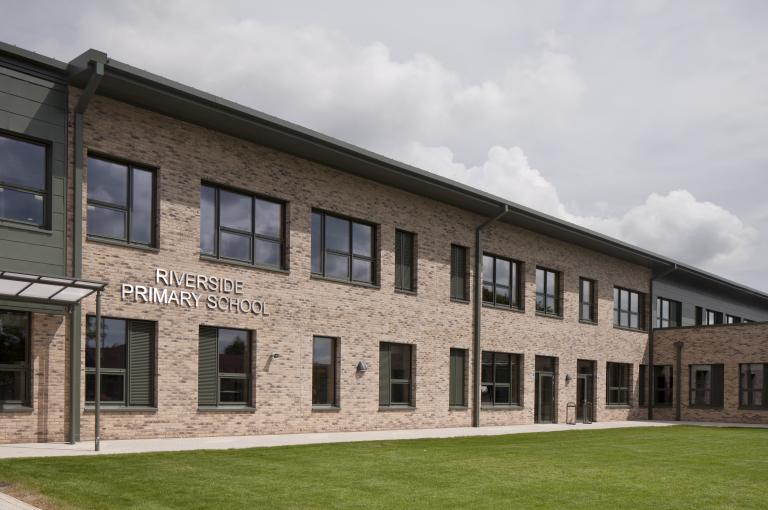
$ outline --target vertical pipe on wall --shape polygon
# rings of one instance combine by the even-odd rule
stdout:
[[[84,142],[83,133],[84,113],[104,74],[104,63],[94,61],[89,64],[90,74],[85,88],[79,98],[74,111],[74,137],[73,144],[74,166],[72,187],[73,191],[73,217],[71,246],[72,252],[72,277],[77,278],[82,277],[82,181],[84,162]],[[73,444],[80,439],[81,332],[81,306],[78,302],[74,307],[71,314],[70,333],[70,433],[69,443]]]
[[[480,422],[482,365],[481,356],[481,322],[482,300],[482,266],[483,262],[482,235],[482,231],[493,222],[497,221],[507,213],[509,209],[508,205],[504,205],[502,211],[498,213],[495,217],[489,219],[476,228],[475,237],[475,266],[474,281],[475,293],[473,307],[473,369],[474,376],[473,399],[472,427],[480,427]]]
[[[101,334],[102,330],[101,311],[101,291],[97,291],[96,300],[96,308],[95,355],[95,393],[94,397],[95,407],[95,451],[100,451],[100,424],[101,384],[101,347],[102,341]]]

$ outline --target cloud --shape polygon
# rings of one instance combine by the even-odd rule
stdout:
[[[697,200],[688,190],[674,190],[664,194],[653,193],[642,203],[615,217],[583,216],[571,213],[561,200],[556,188],[536,169],[532,167],[522,149],[518,147],[506,148],[495,146],[489,150],[486,161],[477,166],[467,166],[455,160],[452,151],[446,147],[428,147],[412,143],[408,159],[413,164],[457,181],[474,186],[512,201],[682,261],[716,270],[743,263],[751,258],[753,246],[758,237],[758,232],[734,214],[716,204]]]

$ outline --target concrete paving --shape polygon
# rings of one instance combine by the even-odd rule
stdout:
[[[9,495],[0,492],[0,510],[39,510],[38,508],[15,498]]]
[[[739,424],[647,421],[618,421],[616,422],[600,422],[588,425],[546,424],[486,427],[474,428],[470,427],[349,432],[315,433],[187,438],[138,439],[134,440],[102,440],[100,452],[95,452],[93,441],[80,442],[74,445],[63,443],[33,443],[0,445],[0,459],[34,457],[48,457],[179,451],[187,451],[213,449],[234,449],[313,444],[368,441],[503,435],[524,433],[581,430],[591,430],[634,427],[663,427],[683,424],[692,425],[740,427],[756,425],[743,425]]]

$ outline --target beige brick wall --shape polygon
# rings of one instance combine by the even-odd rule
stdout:
[[[471,424],[470,410],[448,411],[448,356],[451,346],[472,350],[472,306],[449,301],[449,263],[451,242],[472,247],[475,226],[485,219],[461,210],[231,137],[101,97],[94,98],[86,115],[86,149],[158,168],[160,250],[149,251],[83,240],[83,276],[110,282],[103,299],[103,315],[159,322],[157,377],[158,409],[152,412],[104,412],[103,438],[217,435],[315,431],[464,426]],[[567,402],[575,400],[576,359],[597,360],[597,420],[617,420],[641,415],[637,407],[609,409],[605,405],[605,363],[611,361],[633,363],[633,405],[636,401],[638,367],[645,355],[648,334],[615,329],[612,324],[612,289],[615,284],[647,293],[649,270],[505,224],[495,224],[485,238],[487,251],[525,261],[525,313],[483,308],[483,349],[524,354],[523,409],[483,411],[482,423],[489,425],[533,422],[535,355],[559,357],[558,394],[559,420],[564,422]],[[290,270],[287,274],[199,260],[199,191],[202,178],[289,201]],[[256,409],[252,412],[200,412],[197,407],[197,332],[200,324],[245,328],[255,332],[253,389]],[[314,206],[379,224],[380,288],[373,289],[310,278],[310,211]],[[118,289],[122,282],[151,285],[156,267],[242,279],[246,295],[266,299],[271,315],[258,318],[207,310],[121,302]],[[378,346],[381,341],[405,342],[416,345],[415,410],[380,411],[378,404]],[[311,344],[313,334],[340,337],[340,411],[334,412],[311,411]],[[396,227],[418,233],[418,295],[394,293],[394,234]],[[536,317],[534,273],[537,263],[564,272],[564,319]],[[578,322],[578,276],[599,280],[599,325],[586,325]],[[90,411],[82,412],[82,439],[92,436],[93,417]],[[364,375],[356,374],[355,365],[362,359],[372,368]],[[87,300],[84,313],[94,313],[94,299]],[[83,189],[83,220],[87,222],[86,193]],[[267,364],[271,352],[279,352],[282,357]],[[74,89],[70,99],[74,105],[79,93]],[[566,373],[575,379],[566,386]]]
[[[692,327],[658,330],[654,334],[654,364],[670,364],[676,371],[676,342],[683,342],[681,365],[682,369],[680,374],[674,373],[675,380],[681,384],[681,420],[756,423],[768,423],[768,410],[739,409],[739,363],[768,363],[768,323],[749,323],[747,324]],[[690,398],[689,365],[724,363],[724,407],[720,409],[703,409],[689,406]],[[675,407],[654,410],[654,419],[675,419]]]
[[[68,350],[67,345],[67,321],[64,316],[33,313],[31,317],[31,380],[32,410],[3,411],[0,415],[0,443],[64,441],[68,426],[67,411],[68,398],[67,367]]]

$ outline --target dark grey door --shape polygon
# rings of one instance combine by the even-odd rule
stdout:
[[[535,413],[536,423],[552,423],[555,421],[554,402],[555,389],[554,388],[554,374],[547,372],[536,372],[536,392]]]

